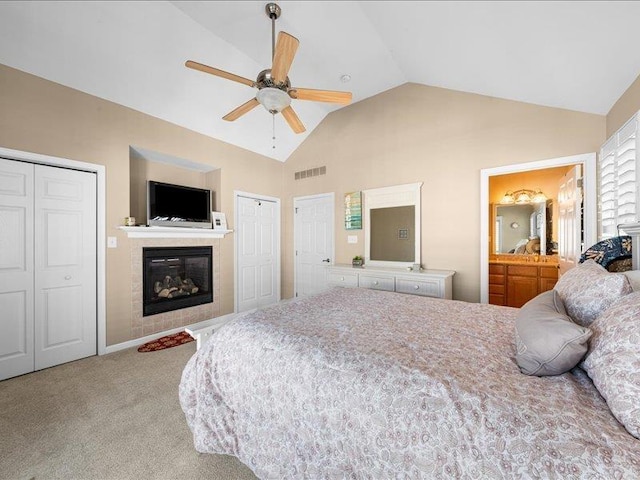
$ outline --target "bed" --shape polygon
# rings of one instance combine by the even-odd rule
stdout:
[[[260,478],[620,478],[640,478],[640,443],[617,419],[585,370],[578,366],[560,376],[523,376],[515,360],[514,323],[520,309],[430,298],[358,288],[335,288],[325,293],[246,314],[220,329],[190,360],[183,373],[179,397],[198,452],[235,455]]]

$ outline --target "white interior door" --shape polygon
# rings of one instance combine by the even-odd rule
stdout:
[[[279,301],[279,228],[280,216],[279,205],[276,201],[242,196],[238,196],[236,203],[237,220],[236,224],[237,230],[237,311],[240,312],[268,305]]]
[[[33,327],[34,323],[33,291],[34,271],[33,238],[33,186],[34,164],[0,159],[0,380],[34,371]]]
[[[35,165],[35,369],[40,369],[96,354],[96,174],[40,165]]]
[[[326,276],[326,266],[332,264],[334,259],[334,193],[307,197],[294,198],[294,232],[295,266],[295,295],[300,297],[320,293],[328,288]]]
[[[561,179],[558,196],[558,207],[559,211],[558,226],[558,246],[560,274],[564,273],[578,264],[581,253],[582,236],[581,232],[582,214],[581,203],[582,205],[582,190],[580,186],[581,170],[581,165],[577,165]]]

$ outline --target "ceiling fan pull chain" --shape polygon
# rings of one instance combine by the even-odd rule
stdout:
[[[273,137],[272,135],[273,144],[272,149],[275,149],[276,147],[275,142],[276,138],[275,133],[275,114],[272,114],[272,125]]]

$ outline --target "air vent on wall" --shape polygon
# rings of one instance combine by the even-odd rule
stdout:
[[[299,180],[326,174],[326,166],[321,166],[323,167],[318,167],[306,170],[295,172],[294,176],[295,180]]]

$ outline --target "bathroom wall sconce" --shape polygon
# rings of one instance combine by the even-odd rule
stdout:
[[[541,191],[540,189],[537,190],[521,189],[511,192],[512,191],[507,191],[503,198],[500,200],[500,204],[518,204],[541,203],[546,202],[547,198]]]

